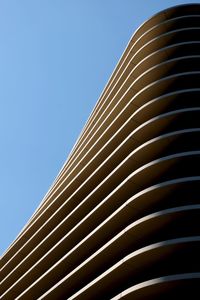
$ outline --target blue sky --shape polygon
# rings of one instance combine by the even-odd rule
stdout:
[[[185,3],[187,1],[153,0],[21,0],[0,0],[0,140],[1,144],[0,151],[0,255],[6,249],[29,219],[47,191],[67,157],[106,83],[134,31],[139,25],[153,14],[167,7],[179,4]]]

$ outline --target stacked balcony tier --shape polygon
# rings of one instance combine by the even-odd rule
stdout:
[[[159,13],[147,21],[135,32],[72,150],[66,162],[39,206],[29,221],[1,258],[1,277],[0,294],[2,300],[69,299],[84,300],[131,299],[138,300],[189,297],[194,293],[199,294],[200,274],[200,101],[200,5],[193,4],[174,7]]]

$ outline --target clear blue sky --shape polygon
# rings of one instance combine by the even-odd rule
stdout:
[[[167,7],[184,3],[187,1],[152,0],[0,0],[0,140],[1,144],[0,151],[0,255],[8,247],[31,216],[56,176],[75,142],[90,113],[132,34],[139,25],[153,14]]]

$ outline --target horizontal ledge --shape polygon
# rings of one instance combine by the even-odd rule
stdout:
[[[194,288],[195,286],[198,291],[199,289],[200,277],[200,273],[196,272],[198,273],[190,273],[171,275],[150,280],[136,285],[129,288],[113,298],[110,300],[117,300],[121,299],[128,300],[132,300],[134,296],[134,300],[141,300],[141,296],[145,297],[149,299],[150,295],[154,297],[158,296],[158,299],[160,299],[160,293],[165,294],[168,290],[172,289],[172,295],[178,295],[173,291],[176,291],[178,286],[180,287],[184,294],[185,290],[185,285],[187,285],[187,287],[186,288],[191,285],[190,289],[190,293],[194,294]]]

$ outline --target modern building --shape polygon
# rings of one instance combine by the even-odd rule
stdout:
[[[128,299],[136,300],[157,299],[181,299],[182,296],[200,298],[200,102],[200,4],[173,7],[161,12],[149,19],[135,32],[86,124],[68,159],[39,207],[22,231],[1,258],[1,281],[0,292],[2,300],[67,299],[85,300]]]

